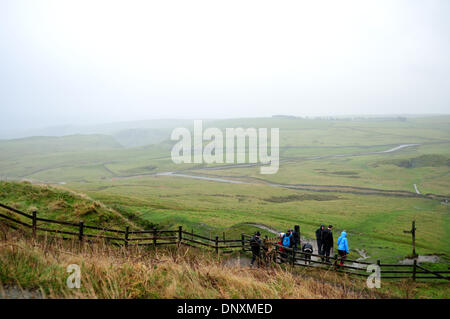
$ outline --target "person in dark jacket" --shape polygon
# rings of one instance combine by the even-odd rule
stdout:
[[[309,243],[304,243],[302,247],[302,252],[304,253],[305,265],[311,263],[311,255],[313,252],[313,246]]]
[[[295,252],[300,244],[300,229],[299,225],[295,225],[293,233],[293,236],[291,242],[291,248],[293,248]]]
[[[260,255],[263,244],[260,237],[260,231],[256,232],[254,236],[251,238],[250,243],[252,254],[252,258],[251,263],[252,267],[254,263],[257,258],[260,259],[261,255]]]
[[[332,231],[333,226],[331,225],[330,224],[326,230],[324,230],[322,238],[323,242],[323,254],[325,257],[325,262],[327,262],[328,263],[330,259],[329,260],[330,252],[331,248],[333,248],[333,243],[334,243]]]
[[[323,241],[323,233],[325,229],[325,227],[324,225],[320,225],[320,228],[317,229],[315,233],[316,235],[317,245],[318,249],[318,253],[319,255],[323,255],[323,249],[322,251]]]

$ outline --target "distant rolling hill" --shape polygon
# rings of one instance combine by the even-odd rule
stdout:
[[[192,126],[193,120],[173,119],[162,119],[158,120],[149,120],[109,123],[90,125],[66,125],[42,128],[35,129],[13,130],[9,130],[5,131],[0,128],[0,140],[13,139],[21,139],[34,136],[51,137],[62,137],[74,135],[107,135],[112,137],[123,146],[128,147],[142,146],[146,145],[157,144],[169,138],[172,130],[177,127],[188,127]]]
[[[75,152],[91,150],[95,150],[118,149],[122,148],[121,144],[109,135],[96,135],[76,135],[57,137],[45,137],[41,136],[0,141],[0,158],[3,159],[13,157],[17,155],[25,156],[28,155],[36,155],[52,153],[71,152]]]
[[[166,140],[170,137],[171,131],[173,129],[153,129],[136,128],[132,129],[122,130],[112,134],[115,140],[123,146],[126,147],[136,147],[150,145],[158,144]]]

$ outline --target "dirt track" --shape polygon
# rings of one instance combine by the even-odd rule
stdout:
[[[0,285],[0,299],[40,299],[44,298],[41,292],[38,290],[30,291],[32,290],[23,289],[17,286],[1,287]]]
[[[326,185],[304,184],[288,184],[274,183],[260,178],[236,177],[237,176],[229,177],[224,177],[219,175],[207,174],[204,173],[200,174],[189,174],[173,172],[167,172],[154,175],[159,176],[171,176],[185,178],[197,179],[217,182],[238,184],[257,185],[267,185],[275,187],[310,191],[315,192],[322,192],[345,193],[364,195],[390,196],[399,197],[427,198],[441,200],[449,198],[445,195],[433,194],[418,194],[414,192],[401,190],[390,190],[342,185]]]
[[[192,173],[193,170],[209,171],[222,169],[245,168],[260,165],[257,163],[253,164],[247,164],[227,165],[211,167],[199,167],[188,169],[181,171],[150,174],[153,176],[172,176],[185,178],[198,179],[209,181],[218,182],[240,184],[258,185],[263,184],[277,187],[317,192],[323,192],[346,193],[362,195],[390,196],[399,197],[424,198],[442,200],[446,200],[448,196],[436,194],[422,194],[418,192],[414,192],[401,190],[388,190],[355,186],[339,185],[325,185],[303,184],[289,184],[275,183],[259,178],[251,178],[244,176],[228,176],[216,175],[208,173]],[[420,144],[402,144],[397,146],[391,145],[385,145],[390,148],[383,151],[368,152],[353,154],[343,154],[324,156],[316,156],[294,159],[297,160],[313,160],[329,158],[336,158],[360,156],[368,155],[385,154],[396,152],[406,148],[422,145]],[[291,160],[284,160],[285,162]]]

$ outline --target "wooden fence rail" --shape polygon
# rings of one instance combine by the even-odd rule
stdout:
[[[328,262],[323,261],[324,256],[318,255],[316,254],[304,253],[299,250],[295,252],[293,248],[284,247],[278,244],[272,244],[276,250],[276,254],[277,262],[286,263],[295,266],[322,268],[329,269],[348,274],[367,277],[372,274],[366,270],[369,265],[378,265],[380,268],[381,279],[405,279],[412,278],[413,280],[420,279],[439,279],[450,280],[450,277],[442,275],[450,273],[448,270],[434,270],[432,271],[418,265],[416,259],[412,265],[396,264],[382,264],[379,260],[377,264],[353,260],[344,259],[344,265],[336,265],[342,259],[338,255],[330,256]],[[410,270],[400,270],[386,269],[388,268],[398,268],[402,269],[409,268],[413,268]],[[306,256],[316,257],[321,260],[311,260]],[[396,274],[405,274],[403,277]],[[423,276],[426,274],[435,276]],[[422,271],[418,271],[417,268],[422,269]]]
[[[221,240],[218,235],[212,238],[183,230],[182,225],[176,230],[130,230],[128,225],[124,230],[86,225],[82,220],[78,223],[37,217],[37,212],[33,211],[31,215],[0,203],[0,207],[7,211],[9,215],[0,213],[0,218],[32,229],[33,236],[36,236],[37,231],[41,231],[77,237],[81,244],[90,239],[99,239],[106,240],[115,245],[127,246],[150,246],[173,245],[185,245],[191,247],[212,249],[218,254],[219,250],[228,251],[237,248],[244,251],[251,251],[250,243],[252,236],[242,233],[240,239],[225,239],[225,232]],[[281,246],[276,242],[276,238],[266,238],[263,246],[270,246],[275,252],[274,263],[285,263],[292,266],[322,268],[334,270],[342,273],[366,277],[370,275],[367,271],[367,266],[375,264],[368,262],[346,259],[344,265],[337,265],[341,258],[337,255],[326,257],[328,262],[324,260],[324,256],[311,253],[305,253],[295,249]],[[381,279],[439,279],[450,280],[449,276],[443,276],[450,273],[450,271],[430,270],[418,265],[416,259],[412,265],[398,264],[383,264],[378,260],[376,265],[380,266]],[[73,229],[55,229],[41,226],[43,224],[53,224]],[[31,220],[31,225],[24,221],[14,218],[13,213]],[[123,237],[118,237],[119,233]],[[91,232],[84,231],[89,229]],[[62,239],[71,239],[66,237]]]
[[[41,231],[72,236],[82,242],[88,239],[102,239],[126,246],[131,245],[171,245],[189,242],[195,247],[199,246],[206,247],[213,249],[217,252],[221,250],[238,248],[242,249],[249,240],[233,239],[219,239],[219,235],[213,238],[209,238],[193,232],[187,232],[180,226],[178,230],[160,230],[156,229],[148,230],[130,230],[127,225],[124,230],[88,225],[81,221],[79,223],[38,217],[36,211],[31,215],[20,211],[16,209],[0,203],[0,207],[8,211],[10,215],[0,213],[0,217],[9,221],[32,229],[34,237],[37,231]],[[11,213],[17,214],[24,217],[32,220],[31,224],[19,219],[13,217]],[[55,227],[49,227],[53,224],[58,225]],[[57,228],[64,225],[64,229]],[[124,237],[116,236],[120,234]]]

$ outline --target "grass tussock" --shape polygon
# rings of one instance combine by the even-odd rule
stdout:
[[[175,249],[127,249],[114,247],[101,243],[80,247],[78,243],[46,238],[35,240],[16,231],[3,230],[0,252],[0,281],[4,287],[18,286],[27,290],[38,290],[42,296],[52,298],[345,298],[374,297],[367,293],[355,290],[350,284],[337,286],[332,283],[292,273],[277,267],[269,269],[254,269],[226,263],[223,257],[218,257],[210,252],[183,248]],[[69,289],[66,285],[68,274],[65,267],[74,263],[81,267],[81,289]]]
[[[407,283],[401,283],[396,286],[397,294],[387,289],[380,291],[367,289],[363,280],[329,272],[299,269],[283,268],[277,265],[261,269],[240,266],[236,257],[217,256],[211,252],[189,248],[129,249],[114,247],[101,242],[82,246],[78,242],[42,237],[35,240],[22,232],[2,229],[0,246],[0,294],[7,298],[11,287],[17,287],[45,298],[364,298],[415,297],[415,287]],[[81,289],[69,289],[65,283],[69,274],[66,270],[69,264],[78,264],[81,268]]]
[[[59,188],[46,185],[34,185],[28,182],[6,182],[0,181],[0,203],[7,205],[30,214],[35,210],[38,217],[73,222],[78,222],[82,220],[87,224],[107,227],[116,228],[125,224],[139,229],[141,225],[139,225],[140,219],[136,217],[133,222],[119,212],[109,207],[98,201],[92,199],[85,195],[77,193],[63,188]]]

